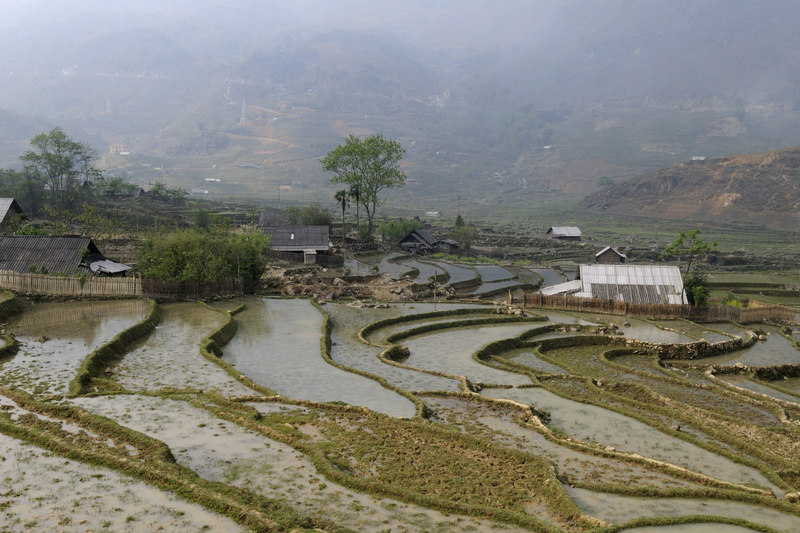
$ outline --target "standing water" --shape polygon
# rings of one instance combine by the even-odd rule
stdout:
[[[245,310],[235,316],[239,324],[238,333],[225,348],[223,358],[257,383],[274,390],[278,393],[292,398],[324,402],[338,401],[362,406],[394,416],[413,416],[416,408],[411,401],[367,378],[347,372],[329,364],[321,357],[321,327],[323,317],[310,301],[299,299],[287,299],[249,298],[242,301],[246,304]]]

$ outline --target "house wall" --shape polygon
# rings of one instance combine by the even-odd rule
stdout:
[[[602,264],[621,264],[625,262],[623,258],[618,254],[610,250],[609,250],[596,257],[596,262]]]

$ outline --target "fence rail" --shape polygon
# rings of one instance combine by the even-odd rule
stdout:
[[[578,297],[566,295],[544,295],[539,293],[509,292],[509,304],[526,307],[634,316],[656,319],[672,319],[683,318],[700,322],[730,321],[744,324],[767,320],[794,321],[797,311],[793,308],[754,301],[746,308],[740,308],[724,305],[701,307],[694,307],[687,305],[661,304],[633,304],[620,301]]]
[[[131,296],[158,299],[198,299],[224,295],[243,295],[243,281],[239,278],[204,284],[196,283],[152,280],[135,277],[60,277],[0,270],[0,287],[17,292],[43,294],[54,296],[93,297],[115,297]]]

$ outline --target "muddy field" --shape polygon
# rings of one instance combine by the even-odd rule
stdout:
[[[628,319],[613,335],[600,334],[614,317],[530,309],[521,316],[496,305],[407,302],[371,307],[297,299],[245,298],[210,304],[121,301],[41,303],[29,306],[5,324],[7,350],[0,360],[0,521],[3,531],[338,531],[381,532],[626,531],[644,533],[771,531],[800,532],[800,397],[794,376],[765,381],[754,378],[753,367],[800,364],[800,354],[789,334],[776,328],[754,345],[704,361],[661,361],[648,349],[628,347],[626,339],[682,345],[704,338],[714,343],[746,335],[747,327]],[[501,283],[509,274],[487,270],[483,275]]]

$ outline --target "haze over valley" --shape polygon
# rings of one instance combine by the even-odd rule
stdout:
[[[528,205],[555,198],[580,198],[598,190],[598,180],[606,175],[618,183],[698,157],[713,157],[777,150],[800,145],[797,85],[800,74],[795,20],[800,19],[800,4],[787,0],[766,3],[740,0],[557,2],[421,2],[311,1],[143,2],[120,5],[89,0],[77,2],[14,1],[4,4],[0,30],[0,167],[16,167],[31,137],[56,125],[99,150],[105,171],[144,186],[159,181],[188,190],[207,190],[210,197],[332,203],[332,194],[318,160],[348,135],[379,133],[403,143],[409,187],[392,194],[391,204],[413,211],[452,207],[457,195],[477,206]],[[662,210],[636,209],[637,216],[654,216]]]

